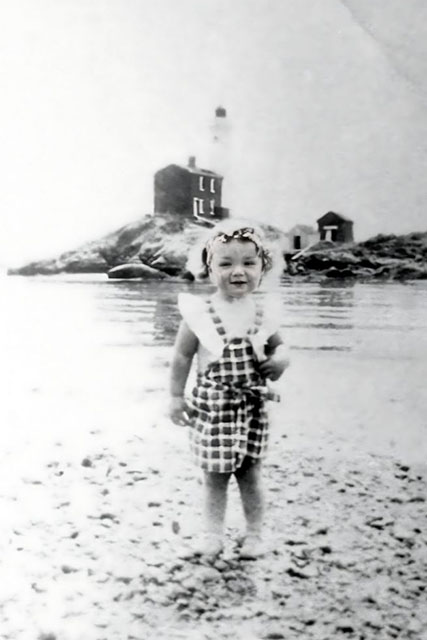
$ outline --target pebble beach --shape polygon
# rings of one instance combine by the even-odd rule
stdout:
[[[142,435],[126,428],[118,432],[94,428],[76,438],[52,433],[25,446],[26,456],[22,457],[22,441],[2,453],[1,467],[3,492],[2,571],[0,626],[4,640],[96,640],[164,638],[224,639],[335,638],[427,638],[426,586],[427,582],[427,480],[425,464],[406,464],[390,456],[349,451],[331,444],[313,446],[311,440],[276,430],[264,474],[267,500],[266,532],[267,554],[256,561],[238,559],[238,542],[244,526],[235,484],[231,484],[225,551],[216,561],[180,558],[180,549],[197,535],[201,520],[201,479],[188,457],[186,429],[176,428],[164,418],[152,422]]]
[[[46,360],[28,349],[36,336],[31,335],[21,357],[9,360],[8,393],[4,395],[0,454],[1,498],[0,547],[0,635],[3,640],[163,640],[300,639],[427,639],[427,470],[425,454],[425,366],[423,360],[376,360],[327,352],[294,352],[293,363],[280,385],[283,401],[273,414],[270,453],[265,464],[266,521],[265,534],[267,553],[256,561],[239,559],[238,547],[245,526],[235,483],[230,484],[225,550],[214,562],[201,558],[182,559],[180,551],[199,533],[201,522],[201,476],[189,457],[187,429],[174,426],[166,416],[165,406],[170,346],[148,350],[109,348],[107,355],[92,338],[58,351],[63,334],[46,341],[38,330],[37,339]],[[80,326],[88,324],[87,313]]]

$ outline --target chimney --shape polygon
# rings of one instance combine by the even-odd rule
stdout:
[[[195,156],[190,156],[188,160],[188,167],[193,168],[195,168],[196,164],[196,160]]]

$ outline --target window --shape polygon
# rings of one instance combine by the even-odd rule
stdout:
[[[210,202],[210,214],[213,215],[214,215],[215,211],[215,199],[211,199]]]
[[[211,193],[215,193],[215,180],[216,179],[212,178],[210,180],[210,191]]]
[[[200,198],[193,198],[193,214],[196,218],[199,214],[204,214],[204,200]]]
[[[199,178],[199,189],[202,191],[204,191],[204,178],[205,177],[201,176]]]

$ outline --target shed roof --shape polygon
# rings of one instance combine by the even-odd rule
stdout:
[[[313,234],[318,232],[312,227],[312,226],[304,224],[296,224],[290,229],[288,233],[291,233],[297,230],[299,230],[303,232],[309,234]]]
[[[334,216],[344,221],[350,222],[354,222],[351,219],[343,215],[343,214],[332,211],[329,211],[316,220],[319,222],[323,220],[326,216]]]

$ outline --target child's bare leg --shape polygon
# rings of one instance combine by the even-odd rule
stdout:
[[[218,536],[222,536],[223,532],[227,500],[227,491],[229,480],[232,474],[226,473],[205,472],[205,507],[206,529],[208,534],[212,534]]]
[[[223,545],[223,533],[227,499],[227,492],[228,484],[231,474],[205,472],[204,491],[204,505],[205,527],[204,535],[190,546],[190,550],[184,549],[180,557],[186,558],[195,554],[213,557],[218,555],[222,551]]]
[[[247,532],[259,535],[261,531],[264,513],[264,500],[262,488],[261,467],[261,463],[257,462],[251,463],[246,461],[235,473],[236,478],[240,492],[242,503],[247,525]]]
[[[261,468],[260,462],[251,463],[246,460],[240,469],[235,472],[236,478],[239,488],[247,526],[247,533],[244,545],[241,550],[241,556],[249,558],[255,558],[262,554],[263,550],[261,536],[264,512],[264,499],[262,487]]]

